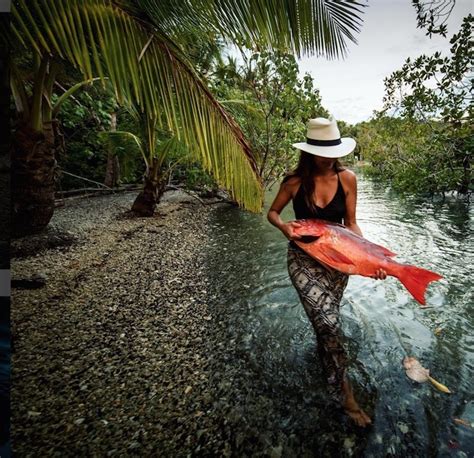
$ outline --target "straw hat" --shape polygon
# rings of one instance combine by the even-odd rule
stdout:
[[[336,121],[332,115],[329,119],[321,117],[309,120],[307,124],[307,129],[306,142],[296,143],[292,146],[314,155],[330,158],[337,158],[345,156],[351,153],[354,149],[356,145],[356,141],[352,138],[341,138],[339,130]]]

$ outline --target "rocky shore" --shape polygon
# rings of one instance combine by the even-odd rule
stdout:
[[[209,385],[212,353],[217,323],[211,304],[216,294],[206,273],[204,252],[209,239],[209,216],[217,205],[203,205],[196,199],[179,191],[167,191],[152,218],[130,218],[125,215],[137,192],[74,200],[57,209],[46,235],[22,238],[12,242],[12,345],[12,449],[16,456],[152,456],[231,455],[225,440],[219,434],[220,419],[212,416],[213,395]]]

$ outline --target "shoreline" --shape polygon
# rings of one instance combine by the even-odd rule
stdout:
[[[36,241],[36,248],[28,245],[36,236],[16,240],[13,247],[18,257],[12,259],[12,279],[30,278],[34,273],[45,285],[37,289],[13,288],[12,293],[12,383],[11,398],[12,414],[11,437],[13,451],[20,456],[61,454],[65,456],[90,455],[113,456],[133,453],[147,455],[158,452],[175,456],[194,453],[195,448],[222,455],[224,445],[219,439],[219,419],[212,418],[213,394],[209,385],[213,337],[215,330],[212,302],[215,296],[206,274],[205,248],[209,240],[209,218],[216,205],[201,205],[196,199],[179,191],[166,191],[153,217],[127,219],[119,215],[130,208],[136,193],[127,193],[71,201],[56,210],[48,230],[52,236],[67,235],[55,246]],[[42,249],[35,255],[28,255],[28,249]]]

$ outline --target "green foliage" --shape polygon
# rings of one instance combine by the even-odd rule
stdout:
[[[353,0],[348,1],[304,0],[268,0],[264,2],[225,0],[218,1],[210,0],[191,0],[180,2],[173,0],[139,0],[134,2],[146,12],[157,27],[176,41],[180,42],[180,34],[191,26],[199,28],[205,33],[215,33],[238,46],[253,49],[275,49],[286,50],[299,57],[316,53],[322,53],[332,58],[346,55],[346,40],[356,41],[355,34],[361,30],[364,2]]]
[[[390,180],[395,188],[401,191],[432,194],[440,192],[456,191],[460,193],[466,193],[472,190],[471,175],[471,162],[474,140],[472,92],[474,87],[472,72],[474,65],[474,54],[472,30],[474,18],[471,14],[464,18],[459,32],[450,39],[450,55],[442,57],[439,51],[430,56],[422,55],[413,60],[408,58],[402,68],[385,79],[384,107],[370,122],[357,125],[357,137],[362,158],[370,161],[369,171]],[[419,27],[426,27],[428,35],[435,34],[446,35],[445,22],[452,8],[452,1],[440,2],[412,2],[417,10]],[[385,115],[389,112],[400,117],[392,118]],[[451,5],[449,12],[442,4]]]
[[[467,192],[469,185],[469,156],[474,147],[472,127],[464,126],[454,134],[449,125],[440,122],[430,123],[417,122],[409,119],[380,116],[368,122],[364,122],[357,125],[357,139],[363,159],[369,162],[367,169],[368,173],[390,180],[394,188],[402,192],[431,194],[452,191]]]
[[[48,71],[50,59],[62,59],[81,72],[81,80],[106,76],[120,105],[133,105],[160,123],[158,127],[172,131],[202,163],[204,168],[247,210],[261,211],[263,199],[262,185],[252,153],[240,128],[217,102],[198,75],[207,73],[215,48],[194,43],[193,37],[199,30],[203,35],[218,36],[227,41],[254,49],[281,49],[299,56],[316,52],[332,57],[346,54],[346,39],[354,41],[362,21],[363,3],[353,0],[349,2],[329,2],[322,0],[267,1],[264,8],[257,2],[222,2],[195,0],[185,2],[145,0],[111,2],[107,0],[70,0],[66,2],[43,0],[32,2],[17,0],[12,5],[11,41],[16,41],[42,61],[34,92],[33,112],[40,113],[46,79],[48,89],[53,87],[56,72]],[[39,132],[43,127],[43,119],[38,115],[33,118],[32,127]],[[24,99],[17,90],[17,100]],[[76,113],[80,119],[87,113]],[[200,61],[201,65],[193,65],[193,61]]]
[[[185,187],[189,189],[202,191],[203,190],[217,190],[218,186],[213,177],[203,169],[200,163],[195,161],[174,167],[173,176],[173,181],[184,184]]]
[[[63,149],[57,158],[60,168],[68,172],[102,183],[104,179],[108,148],[108,142],[100,134],[110,129],[111,113],[117,110],[115,99],[112,94],[105,92],[101,86],[87,86],[65,101],[62,106],[58,116],[63,138]],[[125,154],[129,151],[129,147],[125,144],[116,151],[120,159],[121,177],[121,183],[135,182],[139,180],[143,169],[140,158],[136,159],[135,155]],[[87,186],[86,182],[62,173],[59,185],[61,189],[67,189]],[[53,101],[57,100],[58,95],[53,95]]]
[[[447,25],[446,23],[455,5],[455,0],[433,0],[429,1],[425,0],[412,0],[412,4],[416,10],[417,16],[417,27],[427,29],[426,34],[430,37],[434,34],[439,34],[445,37],[447,33]]]
[[[219,189],[219,186],[214,177],[209,172],[205,170],[201,162],[195,158],[193,154],[186,149],[185,145],[181,144],[176,144],[174,148],[170,148],[165,157],[163,163],[163,167],[167,172],[166,174],[170,183],[179,184],[189,189],[196,190],[206,190],[210,191]]]
[[[256,158],[259,173],[262,178],[265,187],[269,187],[282,173],[295,165],[298,158],[298,152],[291,144],[306,137],[306,124],[308,119],[320,116],[329,116],[328,112],[322,107],[319,92],[314,86],[314,79],[307,73],[302,79],[298,77],[298,66],[294,56],[283,52],[268,52],[254,53],[249,57],[244,56],[245,60],[243,65],[238,67],[235,60],[229,59],[228,63],[219,62],[211,79],[212,89],[221,100],[222,104],[231,111],[244,132],[251,145]]]
[[[439,117],[444,121],[459,125],[463,121],[472,121],[474,112],[472,101],[472,92],[474,88],[474,79],[471,72],[474,67],[474,53],[472,28],[474,23],[474,16],[470,14],[464,18],[460,31],[450,39],[451,49],[451,55],[442,57],[440,52],[436,52],[431,56],[422,55],[413,60],[407,58],[402,68],[384,80],[386,90],[384,110],[388,110],[394,108],[399,111],[400,115],[422,120],[432,117]]]

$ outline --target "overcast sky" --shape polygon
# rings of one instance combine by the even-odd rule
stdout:
[[[352,123],[367,120],[372,114],[373,109],[381,109],[384,92],[383,79],[394,71],[400,69],[407,57],[416,57],[422,54],[430,55],[439,50],[447,56],[449,52],[449,38],[457,32],[464,16],[473,10],[473,0],[458,0],[449,20],[447,40],[440,36],[426,37],[422,29],[417,29],[416,12],[409,0],[368,1],[368,5],[364,10],[364,21],[361,31],[357,36],[358,45],[348,41],[348,53],[345,60],[331,60],[313,57],[301,59],[299,63],[301,77],[306,71],[312,75],[321,94],[323,106],[334,114],[336,118]]]

